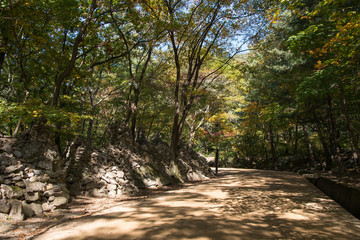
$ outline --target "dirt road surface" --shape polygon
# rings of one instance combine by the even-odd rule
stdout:
[[[50,229],[44,233],[33,238],[37,240],[61,239],[74,240],[86,239],[90,240],[105,239],[193,239],[201,240],[214,239],[334,239],[360,239],[360,221],[314,187],[300,176],[292,173],[271,171],[234,169],[221,169],[221,176],[204,183],[194,184],[177,190],[169,191],[149,198],[132,201],[124,202],[93,215],[65,222]]]

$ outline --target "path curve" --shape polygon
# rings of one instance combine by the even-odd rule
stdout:
[[[177,190],[170,191],[145,199],[120,203],[118,206],[110,208],[94,215],[63,223],[34,238],[38,240],[59,239],[86,239],[90,240],[105,239],[201,239],[328,239],[360,239],[360,221],[354,217],[336,203],[330,199],[300,176],[293,173],[273,171],[237,169],[220,169],[222,176],[205,183],[196,184]]]

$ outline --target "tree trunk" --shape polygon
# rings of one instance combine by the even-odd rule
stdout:
[[[91,118],[89,121],[87,132],[87,142],[90,147],[92,143],[92,135],[93,121],[95,121]]]
[[[345,96],[344,89],[343,81],[341,80],[339,84],[340,89],[341,101],[345,115],[347,124],[348,132],[349,132],[351,141],[353,146],[354,156],[355,162],[358,164],[360,164],[359,160],[360,154],[358,145],[358,141],[355,135],[355,132],[354,132],[352,123],[349,115],[348,108]]]
[[[88,27],[91,21],[94,10],[95,12],[96,6],[96,0],[92,0],[92,2],[87,16],[84,22],[75,39],[73,47],[72,52],[71,58],[67,66],[61,74],[56,78],[55,83],[55,87],[51,105],[53,106],[57,106],[59,100],[61,87],[63,82],[70,74],[75,65],[75,63],[77,59],[78,51],[80,44],[83,40],[83,38]]]
[[[138,109],[138,105],[140,94],[140,90],[137,88],[135,88],[134,91],[134,102],[132,103],[131,110],[131,125],[130,130],[133,143],[134,141],[135,143],[136,133],[136,127],[137,117]]]
[[[336,125],[334,117],[333,109],[332,104],[332,100],[330,95],[328,93],[327,98],[327,102],[329,110],[328,111],[328,119],[329,117],[331,131],[330,132],[330,146],[331,154],[334,155],[338,155],[340,152],[340,148],[339,143],[337,138],[336,129]]]
[[[323,147],[324,153],[325,155],[326,165],[325,169],[328,170],[330,170],[332,166],[332,162],[331,151],[326,141],[322,131],[321,128],[319,121],[316,121],[316,125],[318,133],[319,138],[321,143]]]
[[[217,146],[215,154],[215,164],[216,172],[216,176],[218,176],[218,172],[219,158],[219,149]]]
[[[276,155],[276,153],[274,141],[274,136],[272,124],[270,124],[269,129],[270,142],[271,152],[271,157],[272,163],[271,161],[272,167],[272,169],[275,169]]]
[[[303,122],[302,124],[303,130],[305,137],[307,145],[307,146],[309,153],[312,165],[314,166],[312,167],[316,167],[316,162],[314,154],[313,149],[307,129],[305,124]]]
[[[298,125],[296,122],[295,130],[295,134],[294,138],[295,136],[294,150],[294,154],[297,154],[298,152]]]

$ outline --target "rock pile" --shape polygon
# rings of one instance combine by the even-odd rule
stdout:
[[[108,197],[115,198],[138,191],[139,188],[152,188],[166,185],[176,182],[205,180],[213,173],[207,164],[206,160],[184,143],[180,145],[179,158],[175,163],[179,174],[175,175],[171,170],[171,164],[169,151],[170,147],[157,136],[151,142],[141,136],[141,141],[133,142],[130,136],[129,129],[120,123],[112,133],[111,142],[108,146],[100,148],[86,146],[84,141],[78,139],[71,144],[65,158],[61,157],[55,144],[51,132],[43,125],[35,126],[30,130],[22,133],[17,139],[7,138],[0,138],[0,220],[14,220],[19,221],[35,215],[40,216],[45,212],[65,206],[70,201],[70,196],[85,195],[96,197]]]
[[[89,149],[85,144],[74,144],[73,148],[69,153],[68,183],[71,195],[76,195],[83,194],[93,196],[107,196],[113,198],[136,191],[140,188],[152,188],[167,185],[176,182],[205,180],[212,175],[212,171],[207,164],[206,159],[193,150],[184,143],[181,144],[177,167],[181,176],[174,176],[170,170],[170,160],[169,145],[162,141],[160,138],[156,137],[151,141],[141,138],[141,142],[133,142],[130,137],[129,131],[126,126],[120,125],[117,131],[116,137],[112,137],[112,143],[106,147]]]
[[[1,164],[0,169],[0,219],[22,220],[27,217],[31,217],[35,215],[41,215],[45,212],[63,206],[69,202],[69,194],[64,181],[65,177],[65,172],[61,170],[61,159],[56,146],[53,142],[49,131],[42,127],[36,127],[22,134],[16,139],[0,138],[0,160]]]

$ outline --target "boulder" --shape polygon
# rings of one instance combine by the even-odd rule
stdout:
[[[56,195],[55,194],[55,192],[51,189],[52,190],[45,191],[43,194],[44,197],[48,197]]]
[[[117,187],[117,185],[113,184],[107,184],[107,186],[106,186],[108,191],[112,191],[116,189]]]
[[[45,183],[41,182],[28,182],[26,188],[27,192],[31,192],[44,191],[45,189]]]
[[[7,174],[20,171],[23,167],[23,165],[19,164],[21,165],[11,165],[7,167],[4,169],[4,173]]]
[[[88,192],[90,196],[95,197],[99,197],[102,195],[99,193],[99,189],[95,188],[92,189]]]
[[[43,161],[39,161],[37,165],[40,168],[45,170],[52,171],[53,169],[53,162],[49,160],[41,160]]]
[[[15,186],[10,186],[3,184],[2,183],[1,187],[3,194],[7,199],[14,199],[21,198],[24,192],[22,188]]]
[[[19,201],[15,201],[11,204],[11,208],[9,216],[10,219],[16,221],[20,221],[24,220],[24,212],[22,207],[22,203]]]
[[[47,202],[46,202],[41,205],[44,212],[49,212],[55,209],[55,206]]]
[[[125,176],[124,171],[121,171],[121,170],[117,172],[117,177],[120,178],[124,178],[124,174]]]
[[[32,209],[30,204],[28,204],[25,202],[23,202],[22,205],[25,217],[28,218],[29,218],[35,215],[35,213],[33,209]]]
[[[111,198],[116,198],[117,193],[116,190],[111,190],[113,191],[109,191],[108,196]]]
[[[0,213],[3,213],[8,214],[10,211],[10,205],[8,204],[0,204]]]
[[[35,215],[39,216],[43,215],[43,209],[41,204],[39,203],[31,203],[30,206],[33,211],[34,211]]]
[[[19,181],[15,183],[15,186],[19,187],[23,189],[27,187],[26,186],[24,182],[25,181]]]
[[[29,192],[25,193],[25,199],[29,202],[34,202],[40,199],[40,195],[39,192]]]
[[[10,205],[8,204],[0,204],[0,213],[3,213],[8,214],[10,211]]]
[[[13,154],[16,158],[21,158],[23,156],[21,152],[17,150],[15,150],[14,149]]]
[[[68,198],[60,196],[61,197],[55,197],[55,199],[50,203],[55,207],[61,207],[65,206],[68,202]]]

